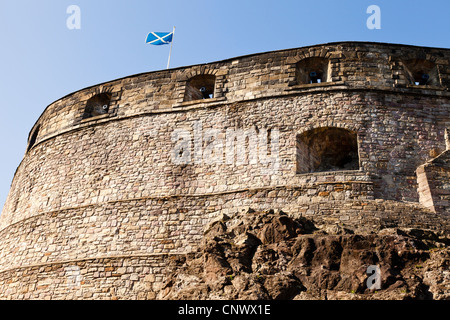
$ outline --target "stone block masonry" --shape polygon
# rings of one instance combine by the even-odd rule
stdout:
[[[447,129],[450,125],[449,108],[449,50],[377,43],[342,42],[250,55],[206,64],[140,74],[89,87],[63,97],[47,107],[30,132],[26,153],[13,179],[10,192],[0,217],[0,298],[41,299],[153,299],[166,275],[165,267],[168,258],[188,253],[196,248],[202,239],[204,228],[214,218],[224,213],[230,215],[249,207],[258,210],[280,209],[294,217],[304,216],[316,222],[346,225],[367,232],[393,226],[420,227],[449,232]],[[418,82],[419,73],[429,76],[429,82]]]
[[[449,158],[450,152],[448,149],[435,158],[420,166],[417,170],[419,199],[421,204],[434,212],[450,212],[450,183],[449,185],[450,177],[450,167]]]

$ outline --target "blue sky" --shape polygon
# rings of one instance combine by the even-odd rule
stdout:
[[[318,1],[290,0],[265,1],[235,0],[220,1],[178,0],[152,1],[126,0],[0,0],[0,111],[0,146],[2,153],[0,160],[0,204],[4,204],[15,170],[24,156],[29,131],[48,104],[72,92],[99,83],[134,74],[165,69],[170,46],[153,46],[145,44],[146,34],[151,31],[170,31],[176,26],[170,67],[177,67],[210,62],[247,54],[299,47],[337,41],[366,41],[396,43],[445,48],[450,48],[450,1],[446,0],[322,0]],[[365,24],[370,15],[365,12],[370,5],[378,5],[381,10],[381,29],[369,30]],[[65,12],[71,4],[80,7],[81,29],[69,30],[65,24],[70,15]]]

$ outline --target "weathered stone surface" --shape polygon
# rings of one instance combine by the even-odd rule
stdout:
[[[265,212],[250,212],[237,215],[230,220],[215,222],[221,225],[220,230],[209,229],[200,248],[184,260],[175,262],[170,266],[171,276],[157,297],[161,299],[207,299],[213,297],[220,299],[409,299],[450,299],[450,273],[448,269],[450,262],[450,238],[428,230],[389,228],[377,233],[356,234],[349,230],[344,233],[333,234],[319,228],[309,228],[308,233],[286,234],[286,225],[299,225],[303,222],[282,215]],[[377,265],[380,269],[380,286],[377,290],[368,288],[368,280],[367,267]],[[260,230],[272,229],[280,236],[269,243],[264,243],[265,233]],[[238,241],[243,238],[253,240],[246,242]],[[284,220],[285,224],[280,224],[279,220]]]
[[[31,130],[26,153],[16,172],[0,218],[0,298],[91,299],[155,298],[170,274],[165,267],[171,259],[180,259],[204,244],[210,253],[204,261],[208,267],[205,271],[211,281],[203,285],[202,297],[208,296],[207,287],[213,282],[231,294],[235,286],[242,296],[292,298],[299,276],[284,272],[290,249],[279,246],[317,228],[335,236],[322,239],[313,237],[298,247],[307,255],[298,259],[308,265],[312,247],[323,245],[338,250],[354,236],[394,228],[413,228],[448,233],[450,224],[448,151],[449,95],[449,50],[377,43],[342,42],[250,55],[206,64],[140,74],[89,87],[63,97],[47,107]],[[286,212],[273,220],[255,220],[254,225],[265,224],[260,230],[243,230],[236,227],[236,238],[232,246],[213,239],[204,243],[203,232],[211,221],[250,207],[260,211]],[[360,290],[353,275],[345,276],[331,272],[320,282]],[[232,288],[221,278],[249,272],[256,268],[268,276],[269,291],[257,291],[266,285],[256,277],[235,277]],[[334,268],[338,258],[329,251],[317,251],[325,266]],[[421,72],[428,72],[430,82],[416,84]],[[223,233],[224,224],[211,225],[211,232]],[[276,253],[287,259],[272,258],[270,265],[263,261]],[[201,95],[191,95],[193,88],[200,93],[203,86],[206,91]],[[434,280],[437,275],[430,269],[427,277]]]

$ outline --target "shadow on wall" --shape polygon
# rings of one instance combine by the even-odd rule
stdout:
[[[331,127],[324,127],[310,130],[297,136],[296,143],[296,173],[303,173],[320,172],[346,170],[359,170],[359,165],[358,146],[356,133],[347,129]]]

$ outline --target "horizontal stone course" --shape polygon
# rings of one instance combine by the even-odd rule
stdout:
[[[189,253],[201,241],[204,229],[211,220],[222,214],[232,215],[247,208],[258,210],[280,209],[294,217],[306,217],[318,224],[339,224],[367,232],[394,226],[426,228],[448,232],[448,164],[438,157],[447,149],[446,130],[449,126],[449,51],[444,49],[369,43],[342,42],[245,56],[207,64],[146,73],[115,80],[77,91],[50,104],[31,130],[27,153],[16,171],[6,203],[0,216],[0,298],[37,299],[151,299],[165,278],[167,259]],[[322,172],[316,162],[327,160],[317,158],[321,144],[301,145],[304,133],[322,133],[330,128],[337,134],[345,131],[357,142],[351,158],[357,158],[355,168],[335,167]],[[412,85],[405,61],[425,56],[438,66],[438,79],[431,85]],[[298,63],[304,58],[328,58],[327,83],[300,83]],[[190,78],[200,75],[215,75],[214,98],[184,101]],[[107,113],[85,118],[85,108],[88,100],[102,92],[111,97]],[[434,167],[422,167],[427,161],[436,162]],[[324,152],[335,148],[328,141]]]

